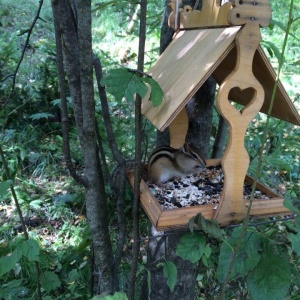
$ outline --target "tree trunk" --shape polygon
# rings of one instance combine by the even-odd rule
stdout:
[[[225,146],[226,139],[228,131],[228,125],[225,119],[220,115],[219,114],[219,118],[218,129],[213,147],[212,156],[210,157],[214,158],[218,158],[222,156]]]
[[[114,277],[112,264],[113,260],[112,249],[109,233],[108,226],[105,188],[96,145],[95,122],[95,107],[93,83],[93,62],[92,49],[91,26],[91,1],[77,0],[79,1],[72,1],[72,7],[68,0],[53,0],[51,4],[55,7],[59,14],[55,20],[59,22],[58,26],[60,27],[61,31],[64,49],[64,64],[66,73],[70,88],[78,134],[85,165],[85,188],[86,212],[92,234],[94,258],[98,285],[98,293],[112,293],[114,290],[113,279]]]
[[[195,286],[198,273],[198,264],[193,264],[186,260],[182,259],[176,255],[176,248],[181,238],[185,232],[179,231],[168,231],[166,236],[160,237],[165,232],[158,232],[152,225],[148,247],[148,252],[147,265],[150,276],[150,292],[146,278],[142,294],[140,300],[147,299],[149,294],[151,300],[192,300],[196,298]],[[209,78],[205,84],[200,88],[192,99],[187,103],[187,109],[189,120],[189,128],[186,140],[200,147],[204,154],[207,155],[209,150],[213,106],[216,84],[213,78]],[[173,292],[168,288],[166,278],[164,277],[162,267],[158,267],[160,263],[164,263],[166,260],[174,262],[178,271],[176,284]],[[168,28],[167,20],[170,10],[166,7],[164,13],[161,35],[161,51],[165,50],[167,46],[171,41],[174,31]],[[169,140],[169,135],[168,130],[157,133],[157,146],[166,145]],[[196,1],[185,1],[185,4],[189,4],[193,7]]]
[[[212,122],[213,107],[216,87],[216,83],[213,77],[210,77],[200,88],[196,93],[194,97],[187,103],[186,107],[189,120],[189,124],[187,136],[187,142],[191,142],[202,150],[204,157],[209,158],[209,151]]]

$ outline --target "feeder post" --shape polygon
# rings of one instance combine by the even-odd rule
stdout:
[[[222,160],[222,166],[224,174],[224,186],[220,202],[214,215],[219,224],[224,224],[233,221],[242,221],[246,216],[247,211],[243,197],[243,188],[245,179],[249,164],[249,156],[244,146],[244,138],[248,125],[260,110],[264,101],[264,90],[262,86],[255,77],[252,70],[254,55],[261,41],[260,26],[267,26],[271,19],[271,8],[268,0],[246,1],[236,1],[233,2],[233,6],[228,15],[228,22],[233,25],[243,25],[243,27],[237,36],[235,40],[237,51],[237,60],[236,65],[232,73],[224,80],[219,89],[217,96],[217,107],[219,112],[227,121],[229,125],[229,141]],[[229,93],[234,88],[238,88],[242,97],[243,90],[251,88],[252,92],[252,98],[246,106],[241,110],[236,109],[229,101]]]

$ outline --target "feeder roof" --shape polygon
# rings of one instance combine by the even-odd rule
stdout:
[[[160,85],[164,93],[163,103],[159,107],[154,107],[150,101],[143,101],[142,108],[143,115],[156,126],[159,130],[163,131],[167,127],[206,80],[212,74],[219,85],[223,82],[226,77],[232,72],[236,64],[237,54],[234,40],[241,27],[239,26],[210,28],[180,31],[167,48],[148,72]],[[259,47],[253,59],[253,72],[255,76],[265,89],[265,97],[261,112],[267,113],[268,111],[275,82],[276,74],[261,47]],[[296,125],[300,125],[300,117],[297,111],[282,85],[279,81],[271,116],[278,118]],[[251,100],[252,96],[252,91],[245,90],[243,94],[235,88],[230,92],[229,99],[246,106]]]

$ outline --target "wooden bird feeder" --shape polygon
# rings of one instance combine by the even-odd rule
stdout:
[[[205,218],[214,219],[221,225],[225,225],[245,219],[249,202],[243,199],[243,191],[244,181],[252,184],[253,180],[246,175],[249,164],[249,157],[244,145],[244,138],[248,125],[259,111],[265,113],[269,111],[276,75],[263,50],[260,45],[261,36],[260,27],[267,26],[271,19],[271,8],[268,0],[246,1],[234,1],[233,5],[226,3],[220,7],[215,0],[203,0],[202,11],[194,10],[188,6],[178,9],[178,16],[175,16],[175,0],[169,4],[173,10],[168,21],[170,26],[179,28],[173,40],[148,73],[159,83],[164,93],[163,103],[158,107],[153,107],[150,101],[143,100],[142,112],[161,132],[169,126],[170,134],[170,145],[175,148],[181,147],[185,141],[188,125],[188,120],[185,108],[187,102],[211,75],[215,78],[219,86],[216,102],[219,113],[225,118],[229,125],[229,142],[222,158],[221,163],[224,174],[224,185],[218,205],[204,205],[168,210],[163,208],[152,194],[146,183],[142,180],[141,185],[141,203],[153,225],[159,230],[164,230],[186,226],[190,218],[201,212]],[[258,182],[257,189],[269,196],[269,200],[254,200],[250,212],[251,216],[263,216],[290,213],[283,205],[283,198]],[[271,115],[296,125],[300,125],[300,117],[297,111],[280,82],[277,86],[274,103]],[[243,105],[243,109],[238,110],[230,104],[230,100]],[[129,182],[133,185],[133,174],[128,173]],[[207,160],[207,165],[213,165],[215,160]]]

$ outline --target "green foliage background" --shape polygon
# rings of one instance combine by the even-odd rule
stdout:
[[[5,177],[2,159],[0,163],[0,298],[19,299],[31,299],[35,292],[35,272],[31,262],[38,260],[41,266],[44,299],[89,299],[88,279],[90,272],[90,233],[84,214],[84,202],[83,191],[68,176],[63,158],[57,73],[55,62],[55,48],[50,1],[44,1],[41,17],[34,30],[17,76],[15,90],[10,100],[12,75],[17,65],[24,44],[26,33],[37,10],[37,2],[33,0],[19,1],[0,0],[0,142],[7,160],[12,179],[29,227],[31,248],[36,250],[30,254],[20,232],[19,221],[8,189],[12,182]],[[300,299],[299,257],[300,253],[300,221],[298,216],[295,221],[277,222],[248,228],[231,275],[230,287],[225,294],[227,298],[252,299]],[[136,1],[119,1],[93,1],[93,48],[102,63],[106,75],[110,70],[122,67],[137,69],[138,19]],[[260,181],[285,194],[287,203],[292,210],[299,214],[300,176],[300,130],[297,126],[272,118],[264,155]],[[232,249],[236,244],[240,230],[228,228],[221,232],[209,223],[202,223],[200,232],[188,233],[177,247],[178,256],[202,264],[198,279],[198,289],[199,299],[214,299],[224,279],[224,274],[229,262],[226,258],[232,254]],[[118,144],[124,156],[129,159],[133,157],[134,147],[134,102],[109,96],[109,106]],[[262,29],[264,47],[275,69],[278,69],[278,60],[285,32],[290,1],[271,1],[273,12],[273,20],[269,28]],[[281,79],[292,100],[299,111],[300,54],[299,39],[299,19],[292,26]],[[154,0],[149,2],[147,19],[146,70],[154,63],[158,56],[160,30],[164,1]],[[265,125],[265,115],[259,114],[251,124],[247,132],[245,143],[251,157],[250,174],[254,174],[257,164],[257,155],[261,142],[261,134]],[[72,159],[79,171],[83,168],[72,111],[71,101],[68,102]],[[144,152],[145,158],[155,145],[155,129],[144,120]],[[110,170],[114,168],[115,164],[108,149],[104,127],[101,121],[101,108],[96,94],[96,108],[100,132],[104,139],[104,144]],[[172,290],[176,281],[177,270],[173,262],[166,261],[163,268],[167,283]],[[126,257],[122,263],[120,282],[123,289],[130,269],[130,260]],[[112,238],[115,234],[115,216],[112,209],[110,220]],[[212,136],[213,143],[218,122],[218,116],[215,109]],[[298,18],[300,1],[295,0],[294,19]],[[278,281],[267,281],[270,273],[280,275]],[[125,212],[130,213],[131,202],[128,194]],[[147,234],[146,220],[142,219],[142,233]],[[140,261],[140,275],[146,271],[145,263]],[[117,294],[114,299],[125,299],[124,294]],[[265,290],[273,290],[272,294],[264,295]],[[130,236],[126,247],[130,249]],[[108,204],[113,208],[113,200]]]

